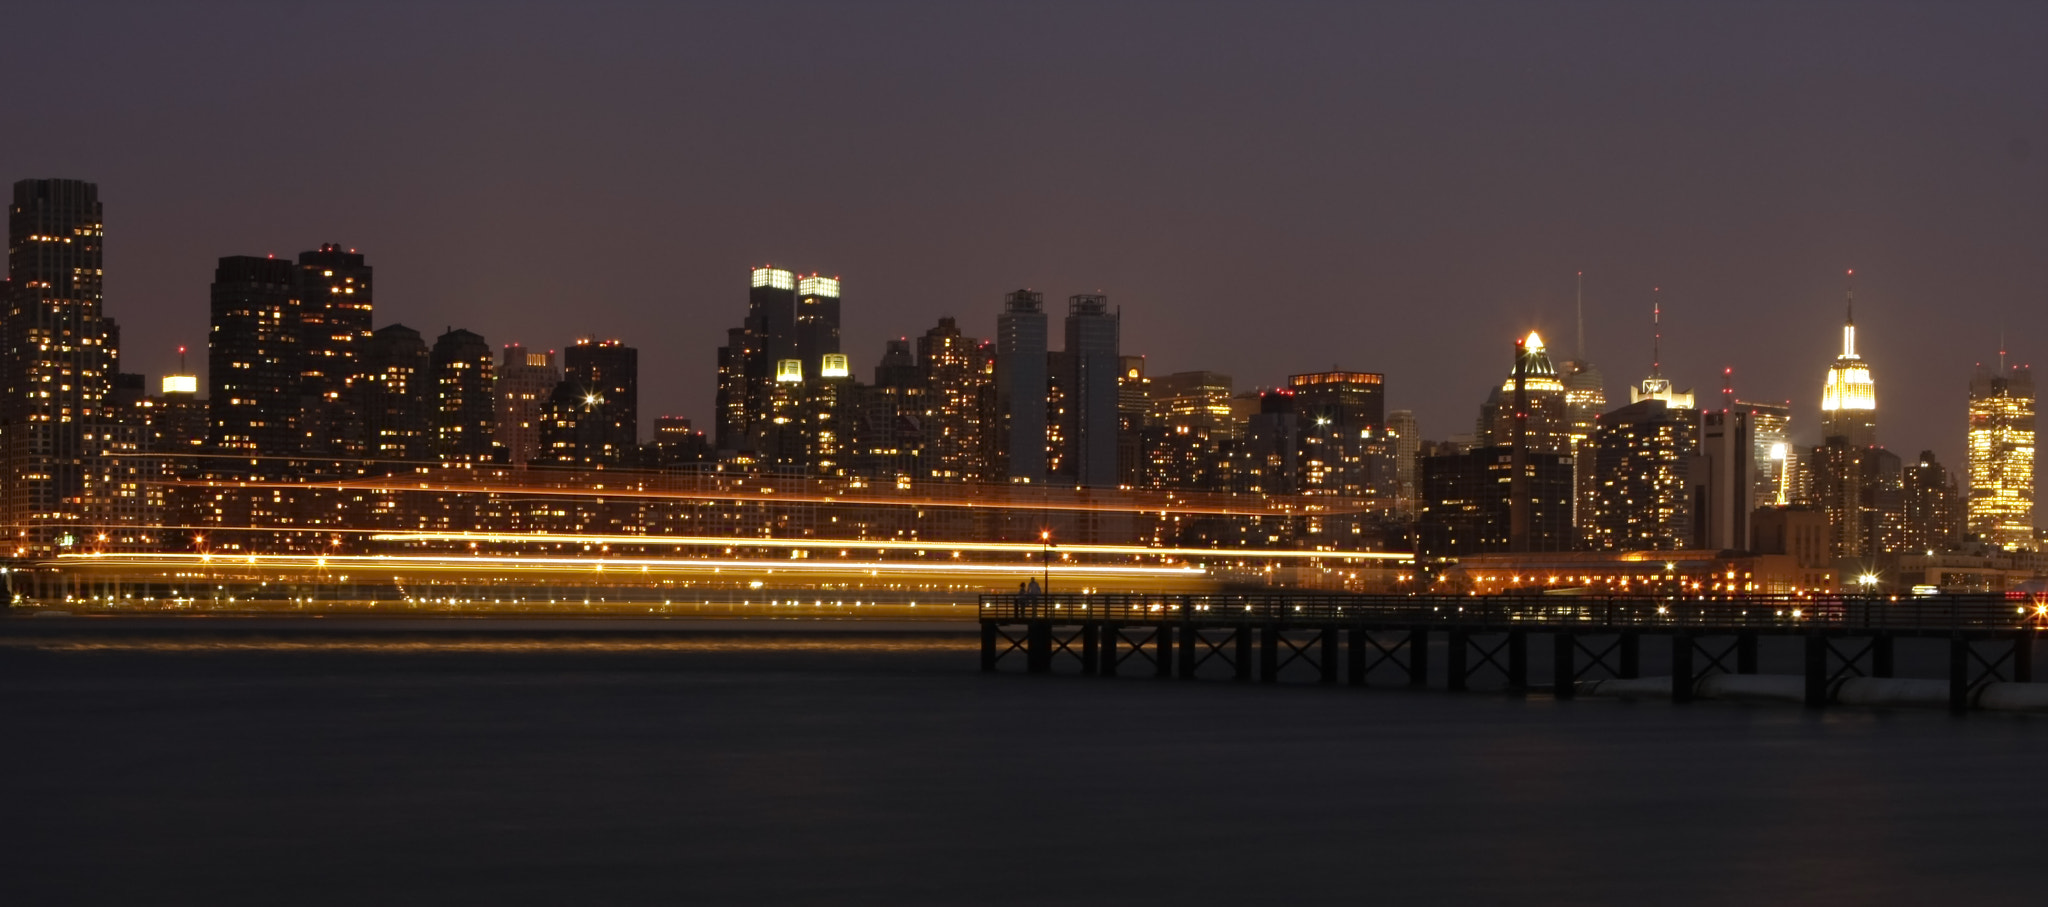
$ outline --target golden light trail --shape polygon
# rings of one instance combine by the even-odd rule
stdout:
[[[598,571],[621,568],[670,573],[700,573],[706,569],[801,573],[830,573],[865,572],[894,575],[935,574],[1036,576],[1046,567],[1036,563],[870,562],[742,559],[700,559],[529,557],[474,555],[324,555],[302,554],[85,553],[60,555],[58,560],[110,567],[187,567],[197,569],[225,569],[249,566],[272,569],[322,570],[369,569],[473,570],[480,568],[559,571],[563,570]],[[1206,575],[1204,568],[1189,566],[1152,566],[1056,564],[1049,567],[1053,575],[1199,578]]]
[[[748,547],[794,549],[953,551],[1004,552],[1038,555],[1044,550],[1041,543],[1005,542],[965,542],[881,540],[782,539],[735,537],[667,537],[628,535],[404,532],[379,532],[368,537],[375,542],[462,542],[636,545],[682,547]],[[1396,552],[1183,548],[1084,544],[1058,544],[1055,550],[1070,554],[1086,554],[1261,559],[1314,559],[1412,561],[1413,554]]]

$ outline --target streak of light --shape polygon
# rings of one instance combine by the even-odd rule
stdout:
[[[517,570],[602,570],[618,568],[643,568],[668,572],[700,572],[706,569],[761,570],[775,572],[838,573],[868,571],[895,574],[953,574],[1036,576],[1047,570],[1058,576],[1156,576],[1199,577],[1207,574],[1201,567],[1015,563],[893,562],[861,562],[749,559],[724,559],[525,557],[473,555],[359,555],[132,553],[108,554],[61,554],[57,560],[109,567],[182,567],[223,570],[251,566],[272,569],[369,569],[474,570],[481,567]]]
[[[374,541],[400,542],[421,541],[520,543],[608,544],[684,547],[750,547],[796,549],[847,549],[1009,552],[1039,555],[1044,549],[1043,543],[1013,542],[966,542],[885,540],[778,539],[738,537],[666,537],[623,535],[403,532],[381,532],[368,537]],[[1181,548],[1085,544],[1055,544],[1061,553],[1263,559],[1272,558],[1297,558],[1411,561],[1413,554],[1394,552],[1358,552],[1295,550]]]

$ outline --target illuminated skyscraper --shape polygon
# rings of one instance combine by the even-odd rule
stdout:
[[[102,314],[103,218],[96,184],[74,180],[24,180],[14,184],[8,222],[8,280],[0,286],[0,526],[10,530],[12,544],[6,550],[42,550],[61,538],[67,526],[91,517],[88,487],[101,451],[97,444],[117,366],[115,344]]]
[[[772,426],[769,415],[775,383],[775,370],[780,361],[799,357],[796,324],[798,284],[794,272],[764,265],[751,270],[748,314],[741,326],[728,331],[728,343],[718,351],[717,417],[714,434],[717,447],[723,451],[758,450]],[[807,330],[814,345],[829,343],[835,348],[820,352],[837,352],[838,314],[838,279],[830,279],[832,295],[814,294]],[[827,288],[816,282],[810,288],[815,291]]]
[[[1661,398],[1642,399],[1601,416],[1592,444],[1596,490],[1591,509],[1580,525],[1589,547],[1608,550],[1681,549],[1692,546],[1694,525],[1690,475],[1698,445],[1698,422],[1691,408],[1675,408]]]
[[[1868,447],[1877,444],[1875,390],[1869,366],[1856,352],[1855,326],[1853,320],[1853,288],[1846,292],[1843,351],[1830,365],[1823,389],[1822,404],[1823,438],[1844,438],[1851,447]]]
[[[1792,448],[1789,436],[1790,403],[1772,404],[1737,401],[1735,406],[1748,412],[1752,429],[1753,445],[1752,458],[1756,472],[1752,509],[1785,504],[1793,501],[1794,475],[1801,462]]]
[[[1692,411],[1696,409],[1695,396],[1691,390],[1677,390],[1672,382],[1661,373],[1661,301],[1653,302],[1653,353],[1650,374],[1630,389],[1631,404],[1647,400],[1658,400],[1664,402],[1670,409]]]
[[[990,463],[987,430],[992,427],[994,364],[990,349],[976,340],[963,335],[954,319],[946,316],[917,340],[917,359],[925,381],[923,430],[925,436],[921,470],[923,477],[945,481],[978,482],[988,479]]]
[[[2029,367],[2006,368],[2001,350],[1999,371],[1995,373],[1979,365],[1971,381],[1969,409],[1967,531],[1985,543],[2009,550],[2035,548],[2032,512],[2034,503],[2033,470],[2035,447],[2035,391]]]
[[[1565,386],[1551,360],[1540,335],[1533,331],[1523,341],[1521,357],[1526,360],[1524,384],[1527,401],[1527,417],[1524,430],[1527,450],[1534,453],[1569,454],[1571,449],[1571,427],[1567,411]],[[1497,398],[1490,401],[1482,417],[1487,429],[1480,439],[1481,446],[1511,444],[1514,421],[1514,369],[1511,365],[1509,377],[1500,385]]]
[[[564,382],[573,384],[586,398],[595,397],[584,418],[597,420],[603,424],[591,437],[598,438],[604,452],[585,451],[585,460],[597,455],[605,462],[617,462],[638,446],[638,371],[637,350],[616,339],[600,341],[586,336],[563,350]]]
[[[839,354],[841,321],[840,302],[841,283],[837,277],[825,277],[814,274],[799,279],[794,327],[795,356],[805,364],[806,371],[815,377],[824,356]]]

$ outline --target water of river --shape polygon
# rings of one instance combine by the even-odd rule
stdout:
[[[1546,697],[977,674],[974,638],[961,630],[850,633],[783,629],[559,643],[404,635],[327,642],[182,634],[61,637],[0,645],[0,710],[8,767],[0,776],[0,885],[11,903],[525,903],[964,904],[1127,903],[2040,903],[2048,718],[2007,715],[1550,699]]]

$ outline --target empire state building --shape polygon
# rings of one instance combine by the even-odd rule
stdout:
[[[1860,358],[1856,351],[1853,315],[1853,288],[1848,292],[1842,353],[1830,364],[1824,386],[1821,406],[1824,438],[1844,438],[1848,445],[1855,448],[1870,447],[1876,444],[1876,405],[1874,385],[1868,363]]]

